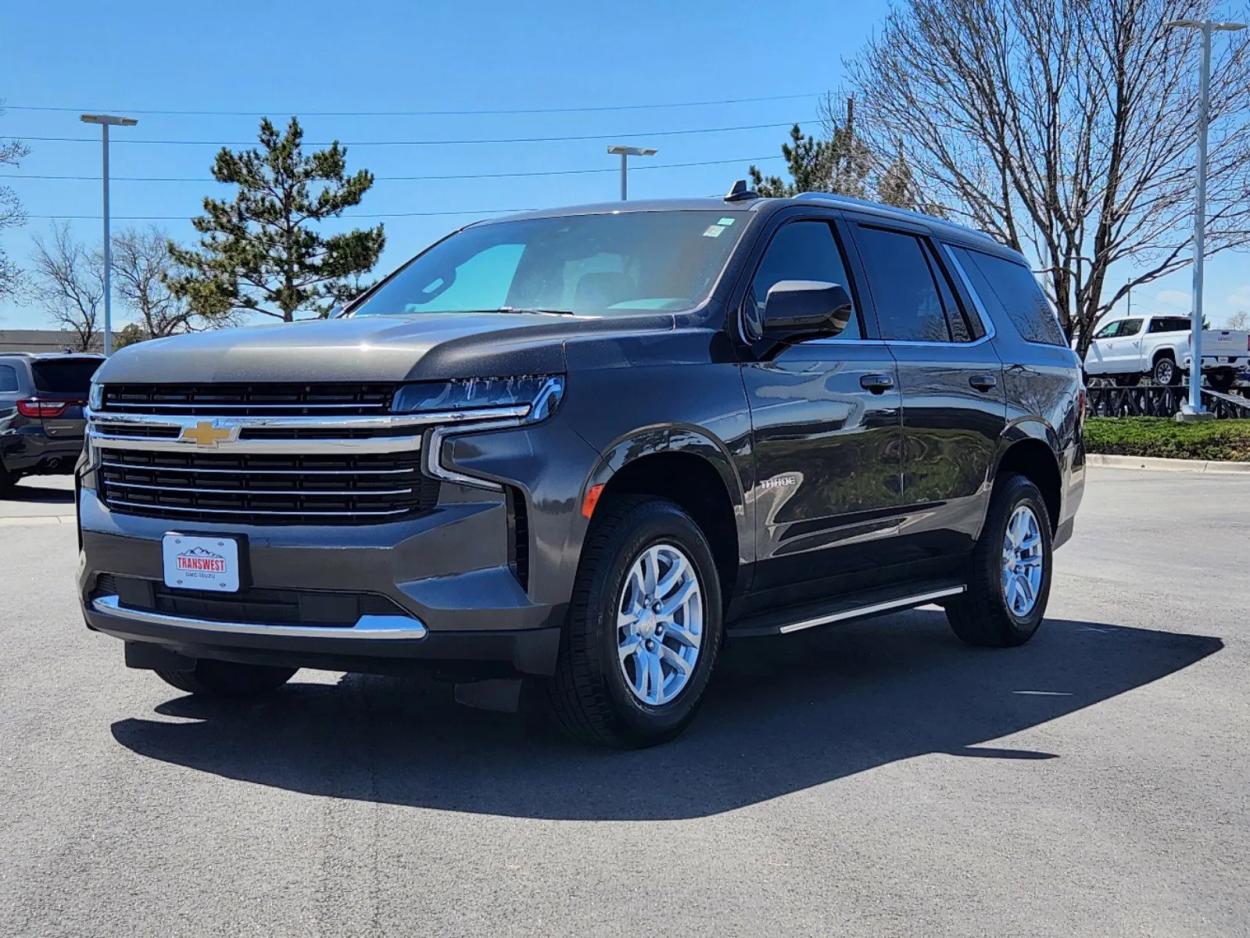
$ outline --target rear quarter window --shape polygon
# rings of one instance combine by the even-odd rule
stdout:
[[[0,364],[0,393],[9,392],[15,392],[19,390],[18,379],[16,370],[13,366],[5,364]]]
[[[1030,270],[1022,264],[967,248],[951,246],[972,283],[973,288],[992,317],[997,322],[1010,321],[1023,339],[1030,342],[1067,347],[1067,342],[1051,305]]]
[[[82,393],[84,397],[87,395],[92,377],[103,362],[98,359],[80,358],[82,359],[51,359],[32,362],[32,374],[36,390],[59,393]]]

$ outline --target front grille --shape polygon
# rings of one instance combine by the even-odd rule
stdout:
[[[105,384],[101,410],[123,413],[237,416],[271,416],[380,415],[389,411],[395,386],[391,384],[327,383],[187,384],[126,384]]]
[[[99,492],[107,507],[125,513],[173,519],[263,524],[361,524],[398,520],[433,508],[438,499],[438,482],[421,473],[419,451],[366,454],[231,454],[159,451],[104,450],[99,475]]]

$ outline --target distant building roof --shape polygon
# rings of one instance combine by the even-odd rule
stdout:
[[[60,352],[65,350],[80,351],[77,333],[67,330],[0,329],[0,352]],[[102,351],[102,336],[97,336],[87,351]]]

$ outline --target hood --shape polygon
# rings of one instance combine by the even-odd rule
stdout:
[[[564,371],[563,343],[574,336],[620,328],[616,323],[604,319],[534,314],[476,314],[450,313],[349,318],[213,331],[144,342],[122,349],[102,366],[96,379],[103,382],[186,383],[317,381],[396,381],[556,373]],[[630,319],[630,332],[642,327],[673,328],[672,315]]]

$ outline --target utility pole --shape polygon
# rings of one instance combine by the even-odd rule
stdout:
[[[614,145],[607,148],[607,153],[620,156],[620,201],[626,201],[628,194],[628,185],[627,181],[628,171],[628,156],[654,156],[658,151],[654,148],[645,148],[620,145]]]
[[[1204,275],[1208,128],[1210,98],[1209,91],[1212,32],[1217,31],[1238,31],[1246,28],[1245,24],[1204,20],[1181,19],[1167,23],[1168,28],[1185,28],[1199,30],[1202,38],[1198,124],[1196,201],[1194,231],[1194,267],[1192,285],[1190,378],[1189,399],[1177,419],[1202,419],[1204,412],[1201,400],[1203,299]]]
[[[108,115],[83,114],[79,119],[84,123],[101,125],[102,134],[102,173],[103,215],[104,302],[103,352],[106,358],[112,353],[111,285],[111,250],[109,184],[109,126],[133,126],[137,124],[137,119]]]

